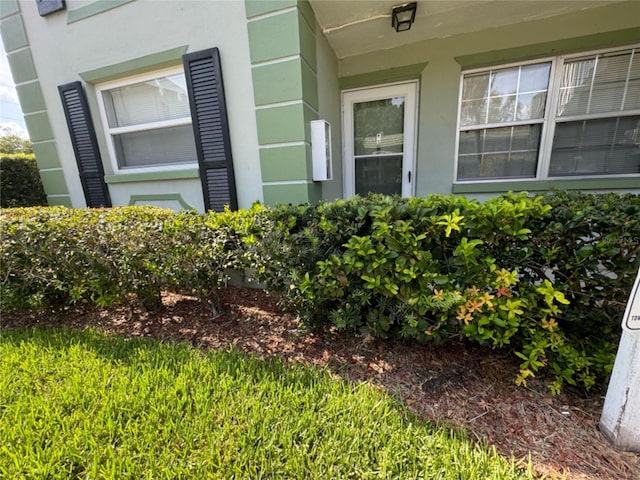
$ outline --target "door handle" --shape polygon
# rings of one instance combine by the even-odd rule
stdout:
[[[411,179],[412,175],[410,170],[408,173],[408,182],[411,183]]]

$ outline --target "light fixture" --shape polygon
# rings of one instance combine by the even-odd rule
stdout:
[[[415,20],[417,6],[417,2],[412,2],[393,7],[392,12],[392,26],[397,32],[410,30],[411,26]]]

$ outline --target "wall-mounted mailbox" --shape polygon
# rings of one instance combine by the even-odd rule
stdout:
[[[315,120],[311,122],[311,145],[312,151],[313,181],[326,181],[332,179],[332,162],[331,139],[331,128],[329,123],[323,120]]]

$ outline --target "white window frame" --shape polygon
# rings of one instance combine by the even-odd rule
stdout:
[[[630,51],[640,48],[640,44],[588,51],[552,57],[545,57],[528,61],[507,63],[461,71],[459,89],[457,122],[454,164],[454,184],[506,183],[511,182],[535,182],[547,180],[572,180],[626,178],[640,178],[640,173],[561,176],[553,176],[549,174],[554,136],[557,123],[604,118],[635,116],[640,115],[640,109],[621,111],[614,114],[610,112],[591,114],[584,114],[567,117],[562,117],[562,121],[557,121],[556,113],[560,94],[560,87],[562,79],[563,67],[566,61],[608,53]],[[464,77],[471,74],[542,63],[551,63],[550,75],[545,106],[545,111],[542,121],[542,128],[537,160],[536,177],[514,177],[499,179],[470,179],[458,180],[459,145],[461,129],[466,131],[471,129],[461,126],[462,97]],[[481,129],[516,126],[520,124],[527,125],[541,123],[537,120],[525,121],[506,122],[497,124],[485,124],[476,128]],[[636,50],[632,55],[640,57],[640,51]]]
[[[113,135],[146,131],[162,128],[189,125],[193,125],[191,116],[178,119],[160,121],[121,127],[109,127],[106,107],[104,101],[103,92],[113,89],[162,77],[179,74],[185,74],[182,66],[162,69],[143,74],[135,75],[120,79],[99,84],[95,86],[96,94],[102,123],[110,159],[114,173],[146,173],[168,171],[176,171],[190,169],[198,166],[197,157],[193,162],[187,163],[139,166],[135,167],[123,167],[119,166],[113,139]]]

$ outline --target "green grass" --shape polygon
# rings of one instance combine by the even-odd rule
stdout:
[[[0,333],[0,479],[214,479],[221,478],[318,479],[421,478],[482,479],[531,478],[490,448],[478,446],[460,433],[415,419],[390,396],[367,385],[356,385],[333,377],[325,369],[283,366],[280,362],[262,360],[234,351],[204,353],[185,344],[170,344],[147,340],[128,340],[91,331],[33,329]]]

